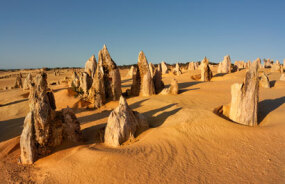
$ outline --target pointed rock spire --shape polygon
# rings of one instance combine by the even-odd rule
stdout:
[[[144,53],[142,50],[139,54],[138,59],[138,67],[136,76],[134,76],[133,81],[133,82],[131,89],[131,93],[135,96],[139,96],[137,95],[144,96],[149,96],[155,94],[155,90],[153,80],[151,76],[151,75],[148,63]]]
[[[107,126],[106,126],[104,139],[106,144],[110,146],[118,146],[122,144],[124,142],[128,140],[132,139],[140,133],[148,128],[149,126],[146,120],[142,115],[137,112],[132,110],[128,105],[125,98],[121,95],[119,102],[119,106],[114,109],[110,114],[108,118]]]

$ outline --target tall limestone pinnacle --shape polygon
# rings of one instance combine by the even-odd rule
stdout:
[[[85,72],[92,78],[94,77],[96,70],[97,64],[96,60],[95,55],[93,55],[86,61],[85,68]]]
[[[207,58],[205,56],[201,63],[200,70],[201,68],[201,81],[210,81],[213,76],[212,72],[209,66],[209,62]]]
[[[145,55],[143,51],[142,50],[139,54],[138,59],[138,69],[136,74],[133,79],[133,83],[131,89],[131,93],[136,96],[140,95],[141,96],[147,96],[154,95],[155,93],[155,89],[153,79],[152,79],[149,67],[148,62]]]
[[[116,64],[112,59],[110,55],[106,46],[105,44],[102,49],[99,51],[98,56],[98,63],[91,88],[89,90],[88,101],[90,101],[93,105],[94,103],[94,107],[98,108],[104,104],[108,100],[119,100],[120,97],[122,93],[121,88],[121,75],[120,77],[119,69]]]
[[[254,61],[250,67],[249,71],[247,71],[243,84],[236,83],[231,86],[231,102],[229,114],[229,118],[235,122],[239,123],[244,125],[253,126],[257,125],[258,104],[259,96],[259,88],[258,67],[258,59]]]
[[[23,164],[31,164],[39,158],[48,154],[51,153],[54,148],[59,145],[64,141],[69,141],[76,142],[80,141],[81,137],[80,124],[77,119],[74,113],[71,109],[67,108],[60,111],[55,111],[56,107],[53,93],[47,87],[47,76],[44,72],[36,76],[31,86],[29,100],[30,111],[27,115],[24,122],[24,127],[20,139],[20,150],[21,148],[20,162]]]

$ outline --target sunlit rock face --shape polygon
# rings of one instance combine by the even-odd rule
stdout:
[[[100,107],[109,100],[110,101],[115,100],[119,100],[120,97],[122,93],[121,88],[121,77],[119,71],[119,70],[116,64],[112,59],[107,49],[106,45],[104,45],[103,49],[99,51],[98,56],[98,64],[96,70],[91,87],[89,90],[89,93],[87,99],[90,102],[96,107],[98,108]]]
[[[97,65],[95,55],[93,55],[86,61],[85,66],[85,71],[92,79],[94,76],[96,71]]]
[[[56,107],[53,93],[47,88],[47,76],[44,72],[35,77],[34,81],[31,86],[29,100],[30,111],[27,115],[24,122],[24,127],[20,139],[20,144],[21,154],[20,159],[22,164],[32,164],[38,158],[46,155],[52,152],[53,149],[64,141],[78,142],[81,138],[80,124],[77,120],[76,116],[72,110],[68,108],[61,111],[55,111]]]
[[[105,131],[104,141],[106,145],[113,146],[118,146],[125,142],[126,141],[132,139],[138,134],[147,129],[149,126],[146,120],[142,115],[137,112],[132,110],[128,105],[124,97],[121,96],[119,103],[119,106],[116,108],[110,113]]]
[[[245,125],[252,126],[258,125],[257,124],[258,103],[259,97],[259,88],[258,67],[258,61],[256,60],[252,65],[249,70],[246,74],[244,82],[242,84],[236,83],[231,86],[231,101],[229,114],[229,118],[235,122]]]
[[[132,95],[137,96],[150,96],[155,94],[155,89],[152,77],[150,72],[148,63],[144,53],[142,51],[139,53],[138,60],[138,67],[137,72],[133,79],[133,83],[131,87],[131,91]]]
[[[270,88],[270,85],[268,76],[267,76],[263,71],[260,75],[259,85],[264,88]]]
[[[209,66],[209,62],[207,58],[205,57],[202,61],[200,66],[201,74],[201,81],[210,81],[213,76],[212,72]]]

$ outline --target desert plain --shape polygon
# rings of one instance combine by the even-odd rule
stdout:
[[[110,147],[102,142],[102,135],[110,114],[118,105],[119,100],[109,101],[100,108],[89,108],[80,102],[80,96],[73,92],[68,81],[71,77],[74,69],[53,69],[46,71],[48,87],[53,91],[57,110],[68,107],[72,108],[80,124],[83,138],[79,143],[65,143],[55,148],[51,154],[38,159],[31,165],[24,165],[19,163],[20,152],[20,138],[25,117],[29,111],[29,91],[21,88],[11,89],[19,73],[25,78],[30,73],[34,77],[39,70],[0,71],[0,122],[0,183],[285,183],[285,81],[280,80],[280,72],[273,71],[269,68],[260,68],[259,72],[266,72],[270,82],[270,88],[259,88],[258,117],[258,124],[254,126],[245,126],[229,120],[218,115],[215,110],[222,105],[228,104],[231,100],[231,85],[235,83],[243,83],[248,68],[222,75],[217,74],[218,65],[210,65],[214,77],[208,82],[196,80],[192,77],[200,73],[199,69],[191,71],[181,68],[181,75],[175,75],[171,72],[162,75],[162,80],[167,88],[171,83],[172,79],[177,79],[179,91],[177,95],[126,96],[126,101],[132,109],[145,116],[150,128],[144,131],[134,138],[117,147]],[[133,78],[128,75],[129,68],[120,68],[121,84],[123,94],[131,87]],[[84,69],[75,69],[80,71]]]

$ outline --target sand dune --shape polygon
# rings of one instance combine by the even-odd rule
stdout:
[[[19,148],[19,136],[22,130],[24,118],[28,111],[27,93],[19,89],[0,91],[0,183],[33,181],[39,183],[285,183],[285,177],[285,95],[285,82],[279,81],[280,73],[268,71],[272,89],[260,89],[259,116],[260,122],[257,127],[247,127],[225,120],[213,112],[215,108],[230,101],[230,85],[236,82],[242,82],[246,71],[242,71],[224,75],[215,75],[211,82],[203,82],[192,80],[190,72],[186,72],[179,76],[175,76],[171,73],[163,75],[163,80],[166,85],[170,84],[172,78],[176,78],[179,83],[180,94],[176,95],[157,95],[149,97],[134,97],[126,99],[130,107],[146,116],[151,128],[141,134],[133,141],[124,143],[120,148],[111,148],[102,144],[100,129],[104,128],[109,114],[118,104],[118,102],[109,102],[99,109],[93,110],[78,107],[79,98],[70,93],[65,84],[50,86],[54,91],[58,110],[67,106],[74,107],[84,135],[84,141],[78,144],[63,145],[56,149],[54,153],[37,161],[31,166],[25,166],[17,165],[17,159],[20,153]],[[132,79],[122,77],[122,92],[131,86]],[[58,80],[71,74],[63,71],[63,74],[57,78],[48,72],[48,80]],[[128,70],[121,70],[121,76],[126,76]],[[0,85],[8,85],[9,81],[4,83]]]

